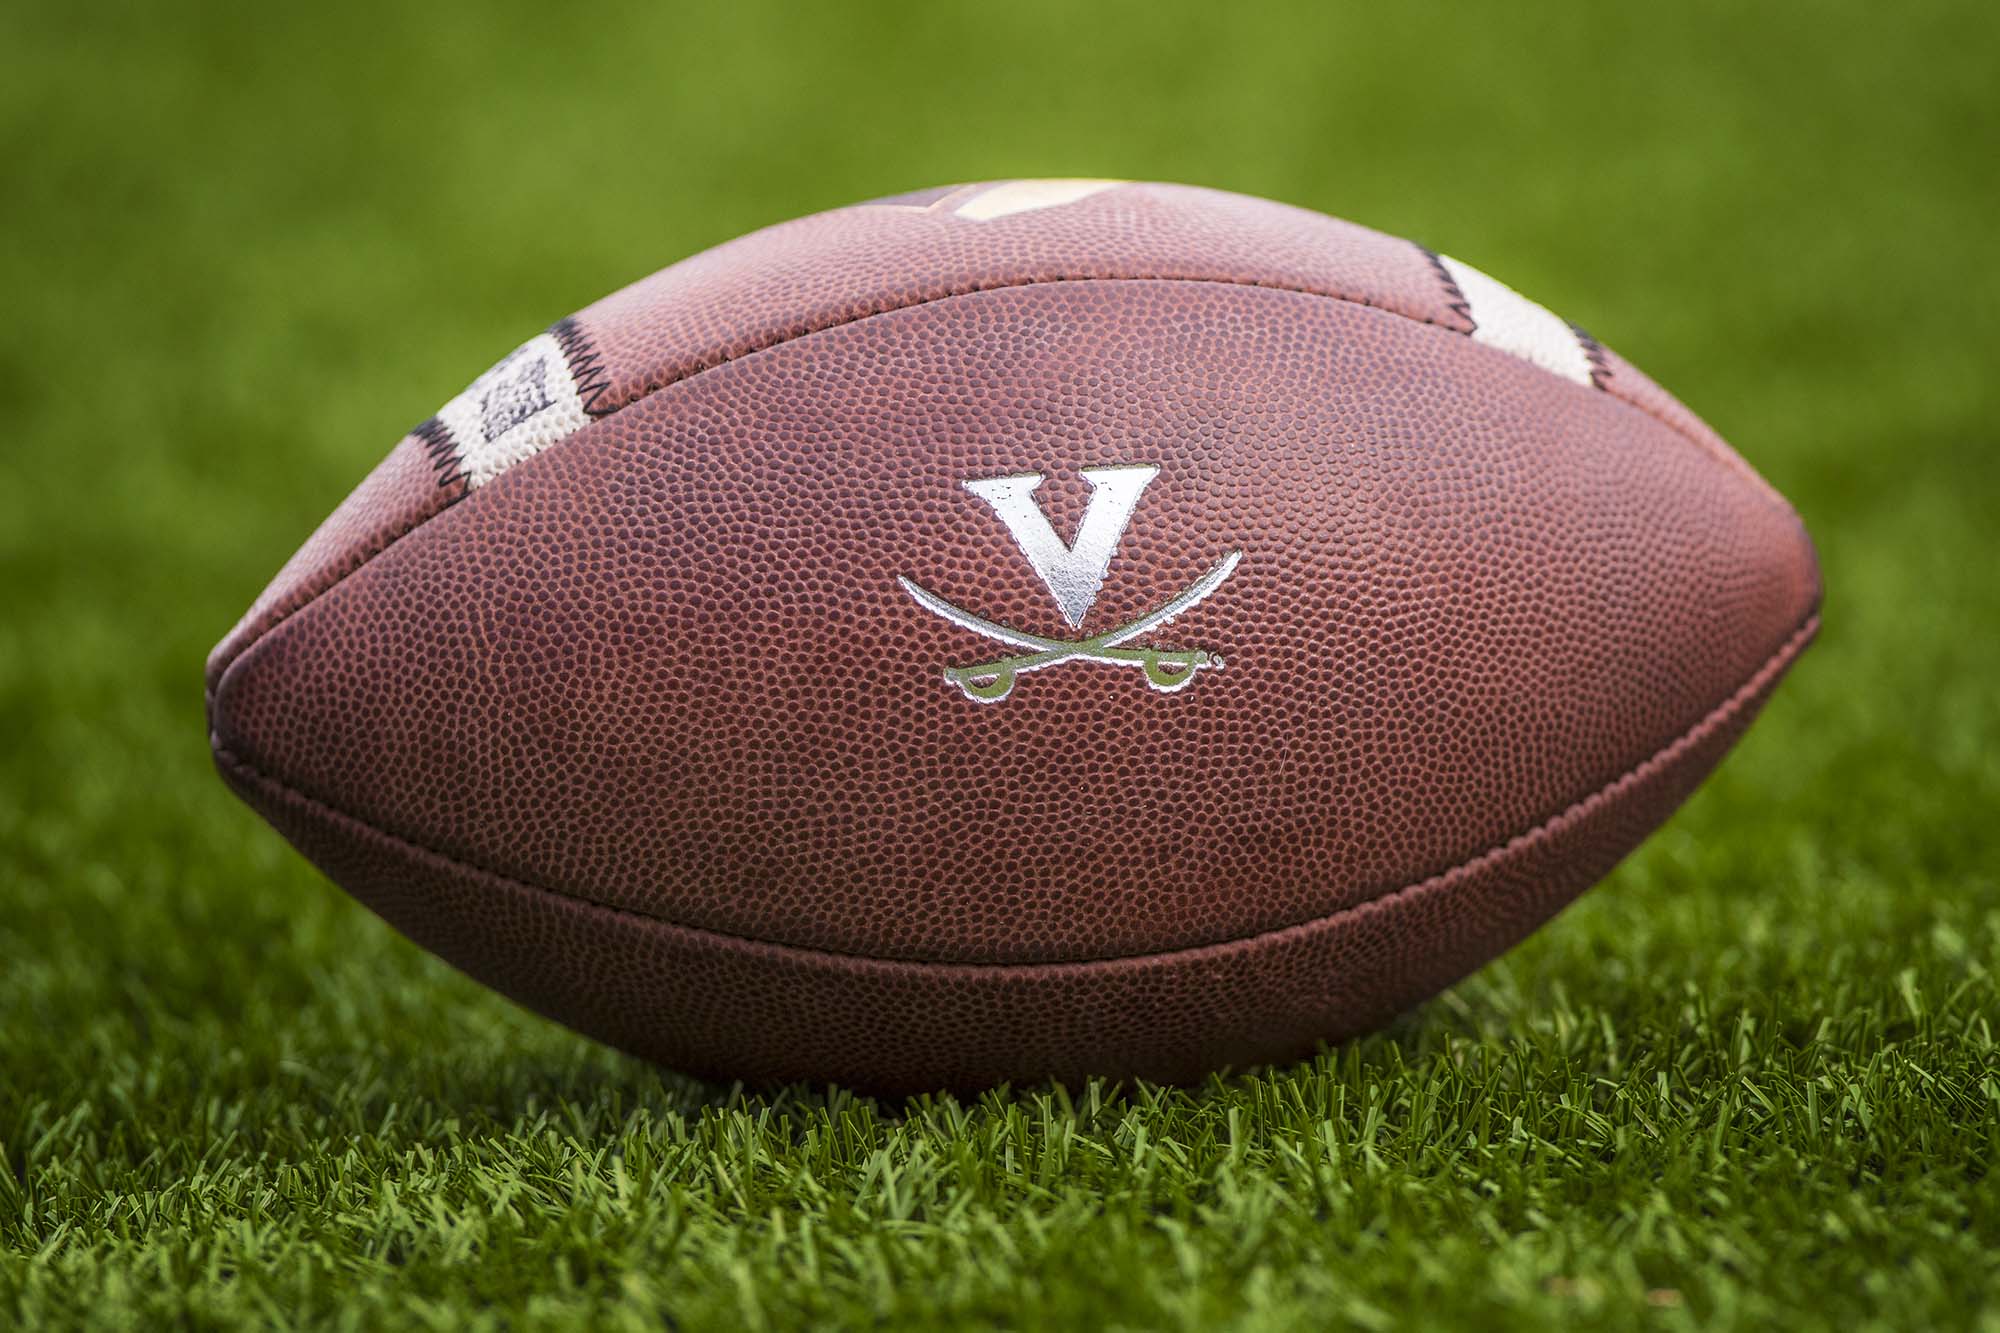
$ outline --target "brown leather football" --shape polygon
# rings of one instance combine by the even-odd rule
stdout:
[[[1376,1025],[1502,952],[1572,899],[1659,824],[1718,761],[1816,630],[1820,583],[1810,542],[1787,503],[1682,405],[1592,338],[1464,263],[1342,221],[1261,200],[1181,186],[1049,179],[935,189],[796,220],[717,247],[610,296],[525,343],[406,437],[289,562],[208,662],[211,741],[226,781],[326,873],[416,941],[530,1007],[625,1049],[710,1076],[912,1090],[1103,1073],[1174,1080],[1298,1054]]]

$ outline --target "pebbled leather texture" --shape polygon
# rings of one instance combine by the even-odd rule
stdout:
[[[784,224],[689,260],[583,311],[557,331],[594,420],[469,493],[422,433],[406,439],[282,574],[210,660],[211,731],[224,777],[319,866],[417,941],[538,1010],[639,1053],[712,1076],[834,1079],[893,1091],[1094,1072],[1172,1078],[1295,1053],[1376,1024],[1502,951],[1597,878],[1671,812],[1727,748],[1817,626],[1818,570],[1797,517],[1731,450],[1654,384],[1590,341],[1587,384],[1473,339],[1477,314],[1420,247],[1296,209],[1184,187],[1111,186],[1061,204],[977,220],[957,213],[989,187],[959,187]],[[1039,474],[1033,499],[1067,543],[1091,502],[1084,469],[1154,466],[1078,631],[972,480]],[[1127,662],[1070,660],[1019,674],[998,703],[976,703],[945,674],[1018,652],[925,609],[902,581],[1035,641],[1100,636],[1169,602],[1232,553],[1240,558],[1207,598],[1133,644],[1220,658],[1168,693]]]

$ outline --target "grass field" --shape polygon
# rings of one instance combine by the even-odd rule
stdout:
[[[2000,273],[1993,261],[2000,35],[1983,5],[1408,7],[1066,6],[485,8],[362,2],[341,7],[22,6],[0,22],[0,1326],[776,1327],[806,1322],[1133,1328],[2000,1327],[2000,992]],[[1461,255],[1582,323],[1684,396],[1795,501],[1820,543],[1829,591],[1824,636],[1717,779],[1605,884],[1519,951],[1373,1039],[1189,1090],[1096,1086],[883,1104],[820,1088],[760,1094],[698,1085],[613,1055],[518,1011],[406,944],[313,873],[213,778],[200,708],[201,657],[300,539],[402,431],[522,337],[618,284],[757,224],[933,182],[1016,175],[1155,176],[1243,189],[1351,217]]]

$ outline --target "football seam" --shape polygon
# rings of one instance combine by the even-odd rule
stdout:
[[[649,399],[655,394],[729,364],[794,341],[881,316],[987,292],[1079,283],[1146,282],[1195,283],[1291,293],[1357,306],[1470,341],[1474,331],[1431,316],[1407,312],[1362,295],[1319,290],[1285,282],[1195,275],[1131,274],[1057,275],[968,284],[906,302],[881,304],[823,323],[791,328],[766,341],[758,341],[713,360],[696,359],[682,373],[663,378],[645,377],[631,398],[592,420],[606,419]],[[1731,451],[1720,450],[1659,412],[1615,390],[1602,343],[1577,325],[1564,321],[1578,338],[1592,369],[1591,384],[1579,385],[1516,353],[1487,349],[1580,390],[1601,393],[1657,422],[1710,458],[1734,470],[1748,470],[1748,465]],[[1444,286],[1447,309],[1470,325],[1470,306],[1435,252],[1417,242],[1409,242],[1424,257]],[[575,338],[585,336],[580,323],[588,308],[558,323],[576,326]],[[608,392],[609,384],[595,384],[591,402]],[[593,365],[593,374],[603,375],[601,366]]]
[[[895,957],[788,943],[685,923],[533,883],[444,852],[378,826],[263,769],[225,748],[214,732],[210,742],[218,765],[289,795],[331,820],[350,824],[389,843],[450,868],[490,878],[515,889],[735,946],[762,948],[800,959],[833,959],[878,966],[949,970],[968,975],[1073,969],[1168,960],[1240,948],[1334,925],[1344,919],[1382,910],[1398,901],[1437,889],[1556,834],[1667,765],[1729,721],[1789,667],[1817,633],[1821,618],[1815,609],[1741,685],[1686,730],[1623,773],[1534,826],[1438,872],[1319,917],[1219,940],[1133,954],[1115,954],[1083,959],[993,962]]]
[[[613,417],[674,386],[786,344],[875,318],[984,292],[1088,282],[1152,282],[1201,283],[1291,293],[1361,307],[1472,342],[1470,334],[1438,320],[1396,310],[1362,297],[1313,290],[1293,285],[1228,278],[1164,276],[1088,277],[1060,275],[960,288],[900,304],[878,305],[829,323],[789,330],[780,336],[714,360],[696,363],[683,374],[657,381],[647,378],[643,391],[599,416],[586,405],[587,425],[542,450],[540,456],[570,442],[582,429]],[[211,712],[229,670],[269,635],[368,566],[388,550],[467,498],[464,492],[435,513],[428,514],[356,559],[333,579],[281,613],[212,672],[215,684],[204,691]],[[1797,521],[1795,512],[1733,451],[1717,448],[1656,411],[1593,380],[1592,387],[1573,383],[1522,357],[1496,350],[1497,354],[1583,392],[1599,393],[1655,421],[1729,471],[1747,474],[1767,501]],[[584,348],[591,380],[588,404],[593,404],[611,389],[600,355],[581,320],[589,308],[558,321],[548,329],[569,357]],[[423,440],[444,485],[457,479],[445,474],[436,439],[419,435],[428,420],[411,432]],[[1412,246],[1431,258],[1435,269],[1443,271],[1432,252],[1412,241]],[[1447,273],[1448,296],[1458,294]]]
[[[1477,328],[1471,314],[1471,305],[1437,251],[1419,242],[1410,242],[1426,260],[1434,276],[1442,286],[1446,300],[1446,307],[1467,326],[1462,330],[1448,327],[1432,320],[1423,321],[1469,338]]]
[[[1589,366],[1591,383],[1594,388],[1607,393],[1619,401],[1631,403],[1628,399],[1611,391],[1609,385],[1612,375],[1605,348],[1593,335],[1579,325],[1569,321],[1568,326],[1577,339]],[[1671,425],[1660,418],[1654,418],[1664,425]]]

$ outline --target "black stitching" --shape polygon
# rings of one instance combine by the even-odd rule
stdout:
[[[1590,379],[1595,388],[1607,391],[1612,372],[1605,349],[1595,338],[1579,325],[1569,322],[1568,327],[1577,339],[1590,367]]]
[[[599,401],[611,388],[602,356],[593,346],[578,319],[573,315],[560,320],[548,330],[563,352],[584,411],[593,418],[603,415],[610,409],[599,411]]]
[[[1473,319],[1469,302],[1444,263],[1440,254],[1416,241],[1410,243],[1425,257],[1445,290],[1448,308],[1461,317],[1468,327],[1467,332],[1476,330],[1477,322]]]
[[[441,489],[456,489],[449,498],[446,505],[455,504],[470,492],[469,477],[464,471],[456,443],[448,427],[434,415],[413,428],[408,434],[421,442],[438,476],[438,484]]]

